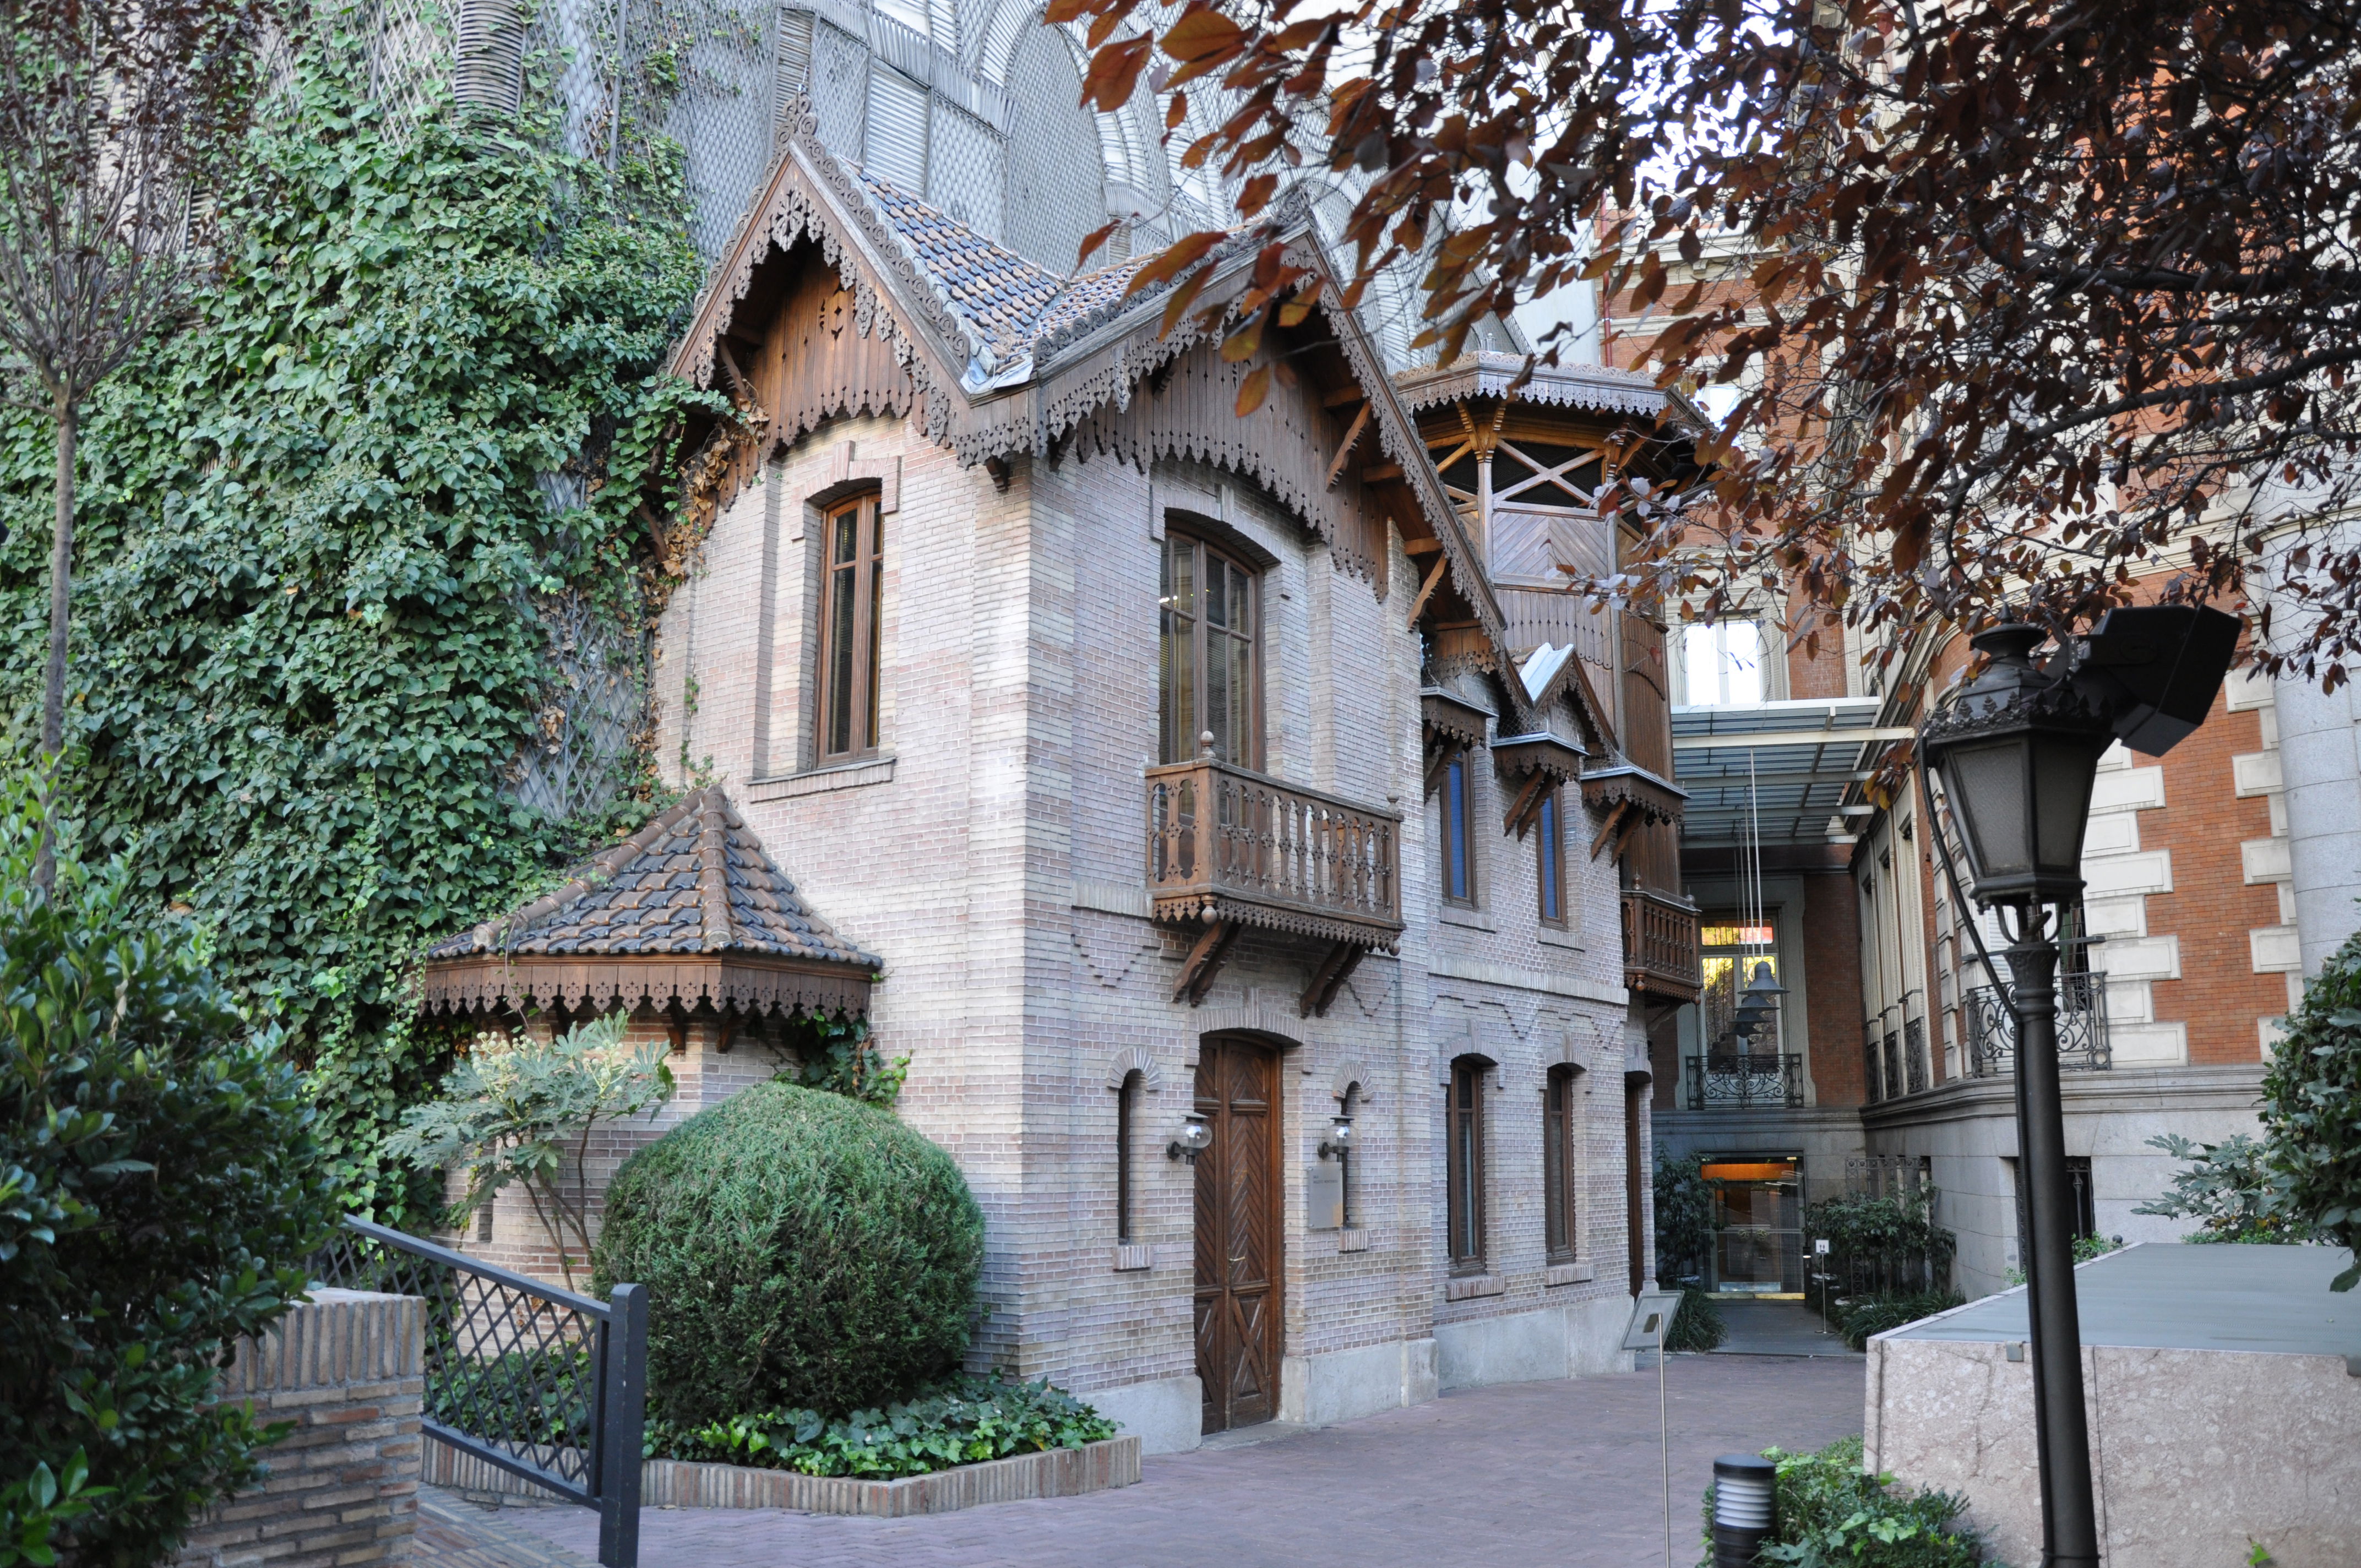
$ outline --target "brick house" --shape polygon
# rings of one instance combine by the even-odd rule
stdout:
[[[513,1013],[631,1005],[644,1033],[673,1038],[684,1094],[654,1124],[621,1129],[587,1172],[593,1189],[632,1146],[774,1069],[781,1007],[864,1011],[881,1048],[911,1063],[897,1113],[954,1156],[987,1215],[987,1261],[973,1360],[1077,1390],[1164,1451],[1262,1419],[1328,1421],[1422,1400],[1448,1387],[1614,1370],[1631,1293],[1648,1276],[1648,1023],[1697,993],[1695,911],[1679,896],[1661,630],[1634,616],[1579,616],[1554,561],[1614,559],[1619,544],[1589,503],[1620,433],[1627,461],[1673,473],[1684,414],[1641,378],[1577,367],[1517,388],[1495,358],[1392,378],[1352,313],[1321,307],[1239,364],[1183,325],[1159,337],[1165,293],[1124,297],[1135,262],[1069,279],[1016,255],[828,152],[805,113],[714,270],[673,367],[738,410],[688,437],[689,510],[667,539],[688,570],[663,616],[655,676],[664,766],[697,792],[540,908],[447,944],[429,968],[430,1003]],[[504,1210],[469,1248],[531,1264],[541,1243]],[[1202,303],[1248,287],[1252,252],[1225,260]],[[1276,369],[1261,408],[1235,413],[1242,380]],[[1291,254],[1325,270],[1308,229]]]

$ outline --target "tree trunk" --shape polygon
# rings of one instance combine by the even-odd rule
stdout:
[[[42,727],[42,750],[48,764],[43,787],[46,810],[35,870],[36,883],[47,894],[54,888],[54,829],[60,773],[58,760],[63,749],[64,698],[70,615],[77,408],[71,396],[60,392],[53,404],[56,427],[55,520],[50,567],[50,618]]]

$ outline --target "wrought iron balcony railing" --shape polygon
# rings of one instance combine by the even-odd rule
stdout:
[[[1687,1106],[1694,1110],[1802,1106],[1801,1054],[1709,1054],[1685,1059]]]
[[[2104,1070],[2112,1067],[2103,974],[2086,971],[2062,974],[2058,978],[2056,1027],[2059,1068],[2066,1070]],[[2006,996],[1995,987],[1979,987],[1966,991],[1962,998],[1970,1073],[1980,1078],[2012,1073],[2016,1040],[2016,1019]]]
[[[1400,816],[1279,781],[1206,757],[1147,770],[1148,882],[1156,917],[1167,920],[1239,922],[1368,948],[1391,948],[1402,928],[1400,880]]]

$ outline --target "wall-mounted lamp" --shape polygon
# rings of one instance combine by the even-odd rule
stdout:
[[[1318,1146],[1317,1153],[1320,1158],[1340,1158],[1349,1152],[1352,1135],[1351,1117],[1339,1115],[1333,1120],[1329,1138]]]
[[[1213,1130],[1199,1113],[1188,1113],[1174,1140],[1168,1146],[1168,1159],[1183,1160],[1193,1166],[1198,1154],[1209,1147],[1213,1140]]]

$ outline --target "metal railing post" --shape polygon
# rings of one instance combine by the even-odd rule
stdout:
[[[615,1286],[603,1340],[598,1434],[599,1530],[598,1561],[606,1568],[636,1568],[644,1426],[648,1310],[647,1293],[641,1284]]]

